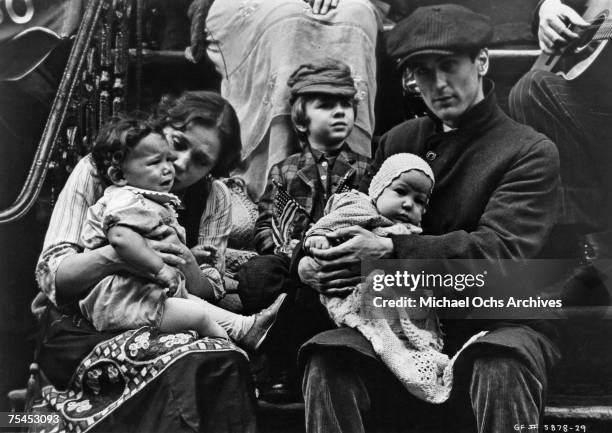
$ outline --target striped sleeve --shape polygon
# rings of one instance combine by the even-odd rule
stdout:
[[[213,180],[210,191],[200,223],[198,246],[211,247],[216,251],[214,269],[209,265],[202,265],[201,267],[203,272],[211,281],[215,287],[215,294],[218,299],[222,298],[225,294],[225,290],[222,277],[225,271],[225,255],[229,236],[231,229],[231,198],[229,190],[220,180]]]
[[[104,189],[103,185],[94,175],[94,169],[89,155],[79,161],[70,175],[55,204],[45,238],[42,252],[39,258],[36,269],[36,278],[41,291],[56,305],[56,295],[55,276],[60,263],[66,256],[83,251],[83,245],[81,241],[81,234],[87,215],[88,208],[92,205],[102,196]]]

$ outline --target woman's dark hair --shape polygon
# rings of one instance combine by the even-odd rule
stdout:
[[[164,98],[159,105],[157,114],[161,122],[178,130],[184,130],[191,121],[209,128],[214,128],[218,131],[221,144],[220,154],[216,165],[211,171],[211,175],[215,177],[226,177],[232,169],[236,168],[240,162],[242,145],[241,143],[239,122],[234,108],[220,94],[210,91],[186,91],[176,99]]]
[[[109,119],[99,130],[92,148],[92,156],[95,167],[99,177],[108,185],[112,184],[113,182],[108,173],[110,168],[115,169],[118,176],[121,176],[121,164],[125,159],[130,150],[134,148],[143,138],[152,133],[156,133],[161,134],[161,125],[151,121],[142,113],[133,113]]]

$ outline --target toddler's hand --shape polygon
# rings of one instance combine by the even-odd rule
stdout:
[[[217,260],[217,249],[212,246],[201,246],[199,245],[192,248],[191,251],[195,258],[198,265],[207,264],[214,266]]]
[[[306,239],[304,246],[309,250],[313,248],[322,249],[328,249],[332,246],[326,236],[316,235],[318,236],[311,236]]]
[[[173,296],[176,292],[179,286],[180,282],[180,274],[177,269],[166,264],[163,265],[163,266],[154,277],[157,284],[163,287],[168,289],[168,296]]]

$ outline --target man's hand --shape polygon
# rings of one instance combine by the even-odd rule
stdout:
[[[340,260],[347,263],[359,262],[363,260],[373,260],[382,258],[389,255],[393,252],[393,244],[390,238],[378,236],[367,230],[358,226],[349,227],[337,230],[327,235],[328,239],[344,242],[327,250],[315,249],[311,249],[312,255],[317,259],[325,261],[336,261]]]
[[[339,0],[304,0],[311,5],[314,14],[319,14],[324,15],[332,9],[336,8],[339,4]]]
[[[340,296],[345,295],[351,292],[353,287],[357,285],[361,281],[359,264],[353,264],[327,263],[316,260],[311,257],[305,257],[300,260],[298,267],[298,273],[302,282],[320,293],[330,296]]]
[[[559,0],[546,0],[541,6],[539,10],[539,26],[538,33],[539,45],[543,52],[550,54],[557,52],[579,36],[575,31],[571,30],[568,26],[573,25],[576,30],[588,26],[588,23],[570,7],[564,4]]]

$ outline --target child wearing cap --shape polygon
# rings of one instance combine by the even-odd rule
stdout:
[[[255,245],[259,254],[244,265],[238,273],[238,290],[245,312],[255,312],[268,305],[282,292],[289,295],[278,318],[277,341],[270,343],[268,356],[272,361],[272,371],[285,373],[289,369],[289,380],[283,384],[273,378],[271,387],[262,389],[262,398],[269,400],[286,400],[292,398],[287,382],[293,381],[293,392],[299,389],[295,362],[299,346],[313,335],[333,325],[313,290],[305,286],[290,273],[290,264],[293,251],[313,223],[323,216],[326,202],[342,185],[350,187],[358,185],[370,164],[370,159],[353,151],[345,141],[352,131],[357,107],[356,90],[350,67],[341,61],[327,58],[298,67],[289,78],[292,123],[300,141],[302,150],[271,167],[265,191],[259,203],[259,216],[255,229]]]
[[[268,184],[259,204],[260,216],[255,227],[255,240],[257,251],[261,254],[277,253],[290,256],[295,246],[312,223],[321,217],[327,200],[336,191],[341,179],[346,178],[346,183],[357,185],[371,160],[352,151],[345,141],[353,129],[357,105],[355,84],[349,66],[338,60],[327,58],[315,63],[301,65],[289,78],[291,113],[292,122],[302,146],[302,151],[289,157],[272,167],[268,176]],[[283,210],[278,198],[280,188],[299,205],[291,220],[283,219]]]
[[[452,366],[454,361],[440,351],[443,346],[442,335],[435,309],[421,310],[397,308],[395,314],[372,307],[370,296],[371,287],[366,283],[358,286],[346,297],[320,295],[320,299],[336,325],[355,328],[366,337],[381,360],[412,394],[426,401],[440,403],[447,399],[452,385]],[[435,182],[433,171],[423,159],[411,153],[397,153],[386,159],[372,180],[367,195],[355,190],[336,194],[329,201],[323,217],[309,229],[305,236],[304,245],[306,249],[326,249],[332,246],[325,235],[339,229],[356,225],[367,229],[380,236],[418,234],[422,232],[420,224]]]

